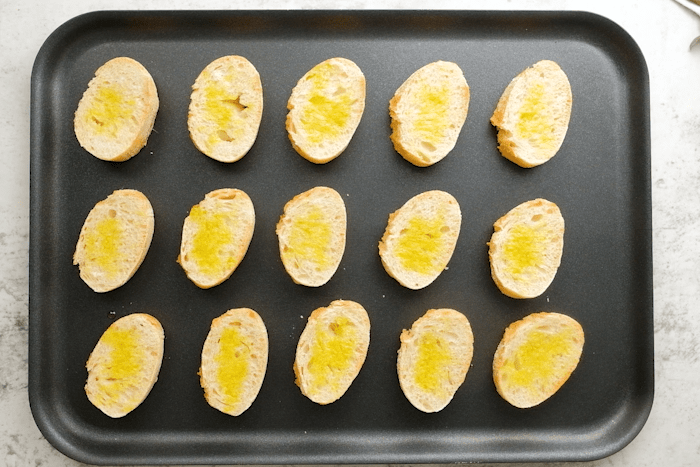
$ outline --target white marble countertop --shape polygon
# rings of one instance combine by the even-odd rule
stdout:
[[[584,10],[602,15],[621,25],[638,43],[647,62],[650,73],[654,266],[655,397],[651,414],[640,434],[622,451],[589,465],[625,467],[700,465],[700,309],[700,212],[700,45],[689,51],[690,41],[700,34],[700,19],[671,0],[432,0],[431,9]],[[285,9],[328,8],[421,9],[427,4],[422,0],[170,0],[3,0],[0,4],[0,103],[3,117],[0,126],[0,219],[0,326],[0,465],[15,466],[39,465],[62,466],[80,465],[55,450],[41,435],[31,415],[27,393],[29,200],[29,116],[31,68],[38,50],[50,33],[70,18],[89,11],[109,9]]]

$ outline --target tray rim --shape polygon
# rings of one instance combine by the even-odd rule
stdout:
[[[42,91],[42,85],[37,82],[53,53],[53,44],[71,34],[79,33],[82,27],[101,21],[127,18],[154,17],[179,17],[190,15],[206,17],[213,14],[236,15],[275,15],[281,17],[296,15],[324,17],[342,15],[368,17],[387,15],[410,17],[431,15],[441,17],[446,15],[520,17],[540,18],[544,16],[552,16],[607,23],[606,27],[615,29],[636,50],[645,74],[645,82],[640,85],[646,90],[642,105],[645,111],[642,131],[647,158],[643,159],[647,179],[642,183],[645,187],[645,226],[643,238],[646,249],[642,256],[648,258],[646,274],[649,303],[648,323],[651,327],[647,352],[651,355],[650,366],[649,394],[642,407],[637,411],[636,422],[616,443],[610,443],[607,449],[567,457],[568,460],[580,461],[601,459],[617,452],[629,444],[639,433],[647,421],[654,401],[653,316],[653,264],[652,259],[650,162],[651,158],[649,108],[649,80],[647,67],[640,49],[628,33],[613,21],[599,14],[576,10],[327,10],[252,10],[102,10],[83,13],[63,23],[48,36],[36,56],[31,73],[30,138],[30,235],[29,258],[29,377],[28,394],[32,415],[40,431],[54,448],[73,459],[100,464],[123,462],[121,457],[103,457],[87,454],[73,445],[70,434],[75,434],[49,422],[51,409],[40,396],[41,389],[37,382],[44,379],[36,362],[41,361],[43,342],[37,342],[37,326],[41,326],[44,316],[37,310],[39,301],[30,291],[39,289],[42,282],[37,273],[40,258],[36,241],[43,217],[37,214],[42,206],[35,192],[35,177],[46,168],[38,161],[42,145],[35,136],[44,134],[39,102],[37,97]],[[382,456],[372,455],[368,456],[358,452],[340,457],[336,455],[323,455],[255,454],[235,458],[235,464],[259,464],[398,463],[460,462],[460,460],[434,453],[405,459],[399,453],[388,451]],[[153,463],[231,463],[231,457],[213,457],[191,456],[167,457],[147,455],[129,458],[128,464]],[[530,459],[527,455],[516,458],[504,458],[500,460],[476,460],[480,462],[561,461],[555,452],[550,458]]]

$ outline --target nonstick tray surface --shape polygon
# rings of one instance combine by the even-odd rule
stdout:
[[[647,67],[638,47],[625,31],[604,17],[580,12],[399,11],[116,11],[90,13],[68,21],[48,37],[37,57],[32,75],[29,393],[34,420],[50,443],[68,456],[92,464],[283,464],[580,461],[606,457],[633,440],[647,419],[653,399],[653,359],[649,88]],[[135,158],[119,164],[98,160],[80,147],[73,133],[73,114],[89,80],[100,65],[115,56],[129,56],[141,62],[155,78],[161,105],[148,145]],[[569,314],[581,323],[587,336],[580,365],[558,393],[537,407],[524,410],[512,407],[497,394],[491,376],[492,357],[506,326],[539,310]],[[245,55],[261,73],[265,106],[258,140],[242,161],[221,164],[199,153],[189,139],[186,122],[191,85],[208,62],[225,55]],[[416,168],[395,153],[390,138],[388,103],[398,86],[419,67],[437,60],[453,61],[461,67],[471,88],[470,112],[454,151],[430,168]],[[574,99],[569,131],[559,154],[541,167],[525,170],[500,157],[490,117],[503,90],[516,74],[541,59],[556,60],[570,77]],[[326,165],[314,165],[295,153],[285,132],[286,102],[296,81],[315,64],[337,55],[357,62],[367,78],[366,110],[355,136],[344,154]],[[416,410],[401,393],[395,369],[400,333],[430,308],[456,308],[469,318],[475,335],[475,354],[465,382],[445,410],[430,415]],[[122,419],[110,419],[90,404],[85,395],[86,360],[102,333],[116,319],[134,312],[148,312],[160,320],[166,333],[165,354],[159,378],[144,404]],[[71,260],[80,229],[92,205],[122,187],[141,190],[153,204],[156,222],[152,246],[136,275],[120,289],[97,295],[82,282]],[[534,300],[514,300],[499,293],[490,276],[487,246],[495,221],[513,207],[538,196],[559,204],[567,225],[561,267],[548,291]],[[377,248],[389,215],[411,197],[430,188],[448,191],[460,202],[464,222],[450,267],[431,285],[419,291],[405,289],[383,271]],[[295,385],[292,368],[297,341],[311,312],[339,298],[357,301],[368,310],[372,324],[369,354],[359,375],[342,399],[324,407],[309,401]],[[235,418],[208,407],[199,384],[200,352],[212,319],[238,306],[254,308],[266,322],[270,343],[268,368],[261,391],[251,408]],[[207,291],[194,286],[177,263],[183,219],[208,191],[225,187],[241,188],[252,197],[257,217],[254,237],[244,260],[228,281]],[[347,247],[340,268],[330,282],[317,289],[293,284],[279,258],[275,226],[288,199],[319,184],[332,187],[344,196],[348,213]]]

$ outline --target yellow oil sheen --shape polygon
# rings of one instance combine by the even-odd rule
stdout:
[[[428,84],[423,84],[415,97],[415,104],[418,108],[418,113],[415,120],[414,127],[414,131],[418,133],[419,140],[435,144],[439,144],[445,136],[445,131],[449,123],[449,88],[443,87],[432,86]]]
[[[251,345],[239,331],[236,327],[227,327],[222,333],[219,343],[219,351],[215,358],[217,365],[217,370],[216,375],[218,384],[223,389],[224,402],[229,405],[234,405],[240,402],[244,387],[243,384],[246,377],[248,375],[251,351],[250,352]]]
[[[308,367],[311,378],[310,385],[311,392],[318,392],[330,388],[337,391],[339,384],[339,378],[351,365],[358,336],[356,328],[350,320],[345,317],[337,317],[327,328],[319,329],[312,344],[310,358]]]
[[[292,255],[300,260],[305,260],[313,262],[318,268],[326,268],[331,262],[328,251],[332,238],[332,230],[330,221],[320,208],[313,206],[308,212],[297,217],[292,224],[288,250],[284,255]]]
[[[111,349],[108,360],[104,365],[107,370],[99,381],[101,399],[106,403],[120,399],[131,393],[130,389],[138,386],[141,380],[140,375],[144,358],[143,350],[139,347],[137,337],[132,330],[122,330],[109,327],[100,340]],[[127,401],[130,406],[128,410],[135,408],[140,402],[139,393]]]
[[[95,228],[88,231],[85,238],[85,255],[100,269],[105,272],[108,276],[113,277],[119,270],[118,263],[120,251],[119,245],[123,243],[123,228],[120,221],[116,218],[112,217],[107,217],[97,222]]]
[[[516,132],[522,138],[527,139],[540,148],[552,148],[555,140],[553,129],[554,123],[551,117],[550,101],[547,97],[547,91],[543,83],[537,82],[528,88],[524,101],[518,112],[519,117],[516,126]]]
[[[309,142],[316,144],[328,139],[332,139],[344,133],[351,116],[352,99],[347,91],[328,97],[331,93],[329,89],[335,68],[332,64],[323,64],[315,67],[309,75],[308,78],[312,85],[308,102],[303,108],[300,120]]]
[[[92,99],[85,115],[85,121],[96,134],[107,135],[116,137],[123,124],[123,122],[131,117],[136,109],[136,100],[128,96],[116,86],[103,85],[98,90],[96,94]]]
[[[234,239],[234,232],[229,224],[232,214],[217,212],[213,213],[195,205],[191,210],[189,218],[196,226],[196,231],[193,236],[191,256],[198,267],[203,273],[210,275],[216,275],[235,266],[236,260],[230,255],[220,255],[221,248],[229,248]]]
[[[504,257],[507,269],[510,274],[516,277],[528,274],[533,268],[537,268],[544,260],[544,244],[547,240],[547,236],[539,229],[526,225],[516,225],[510,232],[507,240],[504,245]]]
[[[449,348],[444,341],[442,343],[440,337],[434,333],[427,333],[422,335],[417,344],[418,345],[417,358],[414,370],[414,380],[417,386],[423,390],[435,394],[439,394],[444,392],[444,387],[448,378],[448,368],[453,358]]]
[[[232,72],[227,74],[222,79],[209,79],[203,89],[204,102],[203,104],[205,120],[210,124],[199,130],[208,133],[207,144],[211,147],[215,144],[222,141],[218,133],[219,130],[225,130],[228,140],[234,140],[239,138],[243,132],[244,127],[240,124],[241,118],[238,114],[248,108],[240,103],[240,96],[232,94],[227,88],[226,83],[235,83],[236,76]]]
[[[574,344],[574,332],[567,328],[554,333],[535,330],[529,333],[526,340],[514,351],[514,355],[505,362],[502,370],[506,384],[530,389],[534,392],[540,390],[542,382],[554,377],[561,367],[557,368],[557,361],[561,362],[561,356],[571,354]]]
[[[416,216],[410,219],[405,232],[401,233],[398,239],[395,253],[404,268],[417,273],[426,275],[438,272],[444,267],[438,259],[442,257],[445,246],[441,229],[445,225],[444,214],[438,213],[435,217],[431,218]]]

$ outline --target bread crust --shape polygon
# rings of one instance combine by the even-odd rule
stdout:
[[[409,200],[399,209],[390,215],[385,232],[379,244],[379,254],[383,265],[388,274],[407,288],[417,290],[428,286],[438,277],[447,266],[455,249],[461,227],[461,211],[458,201],[450,194],[439,190],[432,190],[417,195]]]
[[[74,118],[74,131],[80,145],[94,156],[103,160],[115,162],[126,161],[135,155],[145,146],[153,128],[159,105],[159,98],[154,80],[145,67],[135,60],[128,57],[117,57],[103,64],[96,72],[79,102]]]
[[[135,273],[142,263],[150,247],[154,229],[154,213],[149,200],[144,194],[136,190],[125,189],[115,191],[104,200],[97,203],[89,213],[81,229],[73,259],[73,264],[79,267],[80,277],[90,288],[99,293],[108,292],[124,285]]]
[[[347,218],[345,204],[339,193],[331,188],[320,186],[315,187],[296,196],[286,204],[276,228],[281,258],[287,272],[295,283],[311,287],[318,287],[328,282],[336,272],[344,254],[346,239]]]
[[[347,300],[335,300],[327,307],[318,308],[312,312],[298,342],[293,369],[296,377],[295,381],[302,393],[314,402],[324,405],[337,401],[349,388],[359,373],[365,361],[370,341],[370,321],[366,310],[358,303]]]
[[[585,341],[583,329],[577,321],[567,315],[549,312],[533,313],[507,327],[495,353],[493,363],[493,378],[497,391],[506,401],[519,408],[528,408],[538,405],[554,395],[569,378],[579,363]]]
[[[160,322],[153,316],[142,313],[135,313],[121,318],[110,325],[101,337],[87,360],[86,366],[88,373],[85,391],[90,402],[107,415],[113,418],[123,417],[140,405],[148,395],[156,381],[160,370],[164,349],[164,333]],[[137,367],[138,371],[134,374],[133,367]]]
[[[292,145],[298,154],[313,163],[324,164],[338,157],[348,146],[360,122],[365,106],[365,78],[360,68],[350,60],[339,56],[324,61],[315,66],[301,78],[291,92],[287,107],[289,111],[286,120],[286,128]]]
[[[424,66],[416,71],[398,88],[389,105],[392,132],[391,139],[397,152],[408,161],[417,166],[423,167],[432,165],[443,159],[454,148],[467,117],[470,98],[470,89],[460,67],[453,62],[437,61]]]
[[[400,386],[405,395],[414,407],[426,413],[432,413],[440,411],[448,405],[465,379],[472,360],[474,339],[469,320],[461,313],[452,309],[431,309],[414,322],[410,330],[403,330],[400,336],[401,345],[398,352],[397,367]]]
[[[231,276],[243,259],[248,249],[254,232],[255,222],[255,213],[252,201],[243,190],[228,188],[222,188],[206,194],[204,200],[192,208],[183,225],[180,253],[177,259],[189,279],[199,287],[205,289],[219,285]]]
[[[251,148],[256,140],[263,112],[263,89],[260,76],[253,64],[241,56],[232,55],[218,58],[205,67],[193,84],[188,116],[188,126],[190,137],[197,149],[212,159],[228,163],[240,160]]]
[[[491,122],[498,130],[498,149],[505,158],[524,168],[531,168],[547,162],[559,151],[568,130],[572,106],[572,90],[567,76],[557,63],[549,60],[542,60],[518,74],[509,84],[504,91],[491,118]]]
[[[560,265],[563,252],[565,225],[564,219],[558,206],[554,202],[539,198],[518,205],[494,223],[494,232],[488,244],[492,278],[501,292],[510,297],[519,299],[534,298],[545,292],[554,279]]]
[[[201,386],[204,390],[204,397],[211,406],[224,413],[234,416],[240,415],[250,407],[258,395],[263,382],[267,366],[269,346],[267,331],[262,319],[254,310],[247,308],[230,309],[212,321],[211,327],[203,346],[199,373]]]

